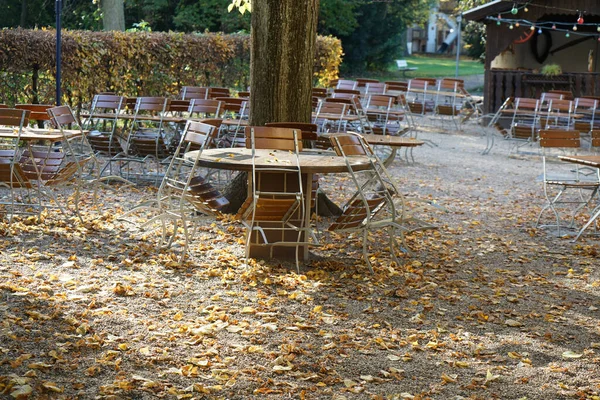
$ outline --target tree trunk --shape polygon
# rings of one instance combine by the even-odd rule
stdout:
[[[125,31],[124,4],[123,0],[102,0],[101,4],[103,16],[103,29],[106,31]]]
[[[260,0],[252,2],[252,28],[251,32],[252,46],[251,54],[250,125],[261,126],[269,122],[311,122],[312,85],[319,0]]]
[[[316,31],[319,0],[254,0],[252,4],[251,35],[252,47],[251,53],[250,90],[250,109],[249,122],[251,126],[262,126],[269,122],[310,122],[312,107],[312,82],[315,52]],[[247,196],[247,173],[240,173],[224,191],[224,195],[230,201],[230,205],[224,212],[233,213],[237,211]]]

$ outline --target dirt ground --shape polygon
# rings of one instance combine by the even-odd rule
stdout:
[[[443,132],[436,126],[418,134],[432,143],[414,150],[414,164],[398,158],[390,168],[408,197],[435,201],[448,210],[428,209],[420,215],[436,224],[438,229],[408,235],[407,240],[414,255],[402,255],[400,266],[392,261],[381,234],[373,234],[370,246],[375,275],[366,268],[358,238],[327,235],[298,274],[293,262],[264,260],[244,265],[243,227],[231,218],[218,221],[205,217],[192,244],[192,258],[180,266],[173,251],[158,249],[158,234],[138,229],[143,214],[126,223],[116,218],[153,192],[150,188],[120,187],[102,192],[100,209],[96,211],[87,195],[83,224],[50,212],[41,222],[29,217],[0,227],[0,398],[47,399],[255,399],[600,399],[600,271],[598,238],[588,233],[578,243],[533,226],[543,202],[540,154],[510,154],[508,142],[500,140],[489,155],[480,154],[486,145],[480,126],[468,125],[460,132]],[[336,202],[348,190],[347,177],[325,176],[322,188]]]

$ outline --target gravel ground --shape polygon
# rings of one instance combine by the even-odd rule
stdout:
[[[391,260],[379,234],[374,234],[369,246],[376,274],[370,274],[362,259],[360,243],[356,238],[324,235],[326,245],[316,249],[297,275],[294,263],[271,260],[243,264],[243,228],[229,217],[218,221],[205,217],[192,244],[192,258],[181,265],[172,251],[157,249],[158,234],[137,228],[147,215],[133,215],[131,224],[115,219],[153,190],[122,187],[101,193],[101,211],[95,210],[88,196],[84,224],[50,213],[41,222],[31,218],[0,226],[0,396],[20,398],[140,399],[163,398],[230,399],[258,398],[339,399],[600,399],[600,276],[597,238],[589,234],[577,243],[533,226],[544,199],[540,180],[541,160],[538,154],[510,154],[507,141],[500,141],[489,155],[480,155],[485,145],[481,128],[473,124],[458,132],[440,133],[440,127],[425,128],[418,136],[434,143],[414,150],[414,164],[397,159],[390,169],[410,198],[436,201],[449,212],[431,209],[420,214],[440,228],[407,236],[413,255],[403,255],[399,266]],[[347,177],[325,176],[322,187],[335,202],[347,194]]]

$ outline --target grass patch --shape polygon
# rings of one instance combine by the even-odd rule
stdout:
[[[406,58],[409,67],[414,67],[419,68],[415,71],[406,72],[406,76],[400,71],[398,71],[395,65],[389,67],[387,71],[377,71],[348,75],[343,77],[350,79],[359,77],[377,79],[380,81],[388,81],[401,80],[419,77],[429,77],[433,78],[448,77],[454,77],[456,68],[456,58],[452,57],[424,55],[414,55]],[[477,75],[484,73],[484,65],[478,61],[462,57],[459,61],[459,76]]]

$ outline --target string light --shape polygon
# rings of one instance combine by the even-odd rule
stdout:
[[[557,21],[539,21],[533,22],[525,19],[505,18],[498,14],[499,18],[491,17],[487,17],[487,21],[494,22],[500,27],[503,23],[507,25],[509,29],[513,30],[520,27],[529,27],[530,30],[535,31],[537,30],[538,34],[544,33],[544,30],[552,30],[565,33],[565,37],[569,38],[573,33],[579,36],[591,36],[596,40],[600,34],[600,24],[596,23],[584,23],[579,26],[576,24],[567,26],[565,22]],[[592,34],[591,31],[595,27],[596,33]],[[585,29],[581,28],[582,25]]]
[[[526,5],[523,10],[525,11],[523,12],[528,12],[529,10]]]
[[[510,12],[514,15],[518,13],[518,9],[515,3],[514,3],[512,8]]]
[[[577,24],[581,24],[580,25],[584,23],[584,19],[581,13],[580,12],[579,17],[577,20]]]

